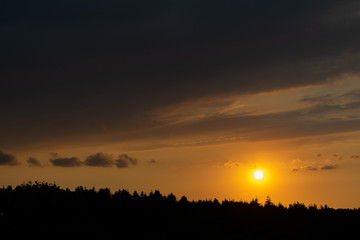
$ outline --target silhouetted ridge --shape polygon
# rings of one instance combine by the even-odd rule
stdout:
[[[147,194],[143,192],[119,190],[112,194],[109,188],[103,188],[98,190],[90,189],[80,186],[73,191],[62,189],[57,185],[44,182],[30,182],[14,187],[4,187],[0,189],[0,221],[1,239],[27,239],[31,237],[53,239],[62,239],[70,236],[82,239],[193,239],[261,239],[265,237],[274,237],[282,239],[309,239],[335,237],[342,239],[356,236],[356,230],[360,221],[360,209],[333,209],[326,206],[307,205],[297,202],[286,207],[281,204],[275,205],[268,196],[263,206],[256,198],[249,202],[225,200],[220,203],[217,199],[211,200],[188,201],[184,195],[178,200],[174,194],[164,195],[157,190]]]

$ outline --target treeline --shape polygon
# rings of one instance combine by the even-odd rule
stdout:
[[[310,239],[332,237],[355,239],[360,221],[360,209],[334,209],[327,206],[306,205],[298,202],[285,206],[281,204],[274,204],[268,196],[264,204],[260,204],[256,198],[249,202],[224,200],[220,202],[216,199],[210,200],[188,201],[184,195],[178,200],[174,194],[164,195],[156,190],[148,194],[121,190],[111,193],[110,189],[105,188],[97,190],[93,188],[78,187],[73,191],[61,188],[55,184],[43,182],[30,182],[14,187],[9,186],[0,189],[0,227],[1,239],[25,239],[32,237],[51,239],[59,239],[67,237],[72,237],[92,239],[235,239],[261,239],[265,237],[274,237],[284,239]]]

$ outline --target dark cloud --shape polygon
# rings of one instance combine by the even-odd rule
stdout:
[[[5,165],[12,166],[17,165],[19,164],[15,157],[13,155],[5,153],[1,151],[0,152],[0,165]]]
[[[110,155],[106,155],[102,153],[96,153],[98,154],[91,155],[86,158],[83,164],[87,166],[104,167],[111,167],[113,164],[112,156]]]
[[[353,155],[350,157],[356,159],[360,158],[360,156],[358,155]]]
[[[341,97],[354,99],[359,101],[360,99],[360,89],[355,89],[355,90],[348,92],[342,95]]]
[[[358,16],[359,2],[347,0],[297,1],[296,5],[288,1],[249,0],[229,1],[214,0],[136,1],[101,1],[90,0],[84,5],[83,1],[42,0],[30,3],[25,0],[5,1],[0,9],[2,38],[0,62],[0,104],[2,111],[11,113],[2,116],[0,130],[5,137],[0,139],[1,146],[14,146],[39,142],[91,140],[110,132],[116,135],[127,136],[138,130],[146,130],[161,126],[161,122],[147,114],[153,110],[185,102],[233,94],[246,94],[307,85],[326,83],[330,79],[345,73],[359,73],[360,37]]]
[[[39,160],[33,157],[31,157],[27,159],[28,166],[31,167],[42,167],[41,163],[38,161]]]
[[[82,165],[82,164],[79,158],[73,157],[69,157],[71,158],[60,158],[52,159],[48,160],[54,165],[52,166],[63,167],[77,167]]]
[[[129,167],[130,164],[135,165],[138,163],[137,159],[130,157],[126,154],[123,154],[119,155],[119,156],[117,160],[115,160],[114,164],[119,168],[124,168]]]
[[[316,167],[311,166],[307,166],[307,168],[306,166],[304,170],[315,171],[319,169]]]
[[[320,158],[324,157],[325,156],[321,153],[319,153],[314,156]]]
[[[337,169],[337,165],[326,165],[321,167],[317,167],[313,166],[309,165],[311,166],[306,166],[292,169],[292,171],[309,171],[326,170],[332,170]]]
[[[149,164],[153,164],[157,163],[157,161],[153,159],[152,159],[148,161]]]
[[[308,112],[315,113],[325,113],[331,111],[336,111],[340,110],[341,111],[353,109],[356,109],[360,107],[360,90],[358,89],[357,89],[352,91],[341,94],[330,94],[313,96],[305,97],[299,100],[299,102],[305,102],[310,103],[316,105]],[[343,105],[338,103],[343,102]]]
[[[311,166],[304,166],[300,167],[292,169],[292,171],[317,171],[318,169],[317,167]]]
[[[221,132],[223,136],[234,137],[238,137],[236,141],[248,141],[269,140],[320,135],[360,130],[360,119],[349,119],[343,118],[335,119],[331,118],[327,119],[315,119],[312,112],[317,106],[313,107],[291,111],[267,114],[251,115],[232,115],[220,114],[194,121],[177,124],[171,124],[137,133],[137,132],[132,133],[131,136],[127,136],[128,139],[135,139],[139,138],[148,139],[166,138],[171,139],[169,132],[172,136],[183,137],[203,134],[205,133],[209,135]],[[335,113],[340,113],[336,109]],[[211,144],[211,142],[206,142],[206,144]],[[331,113],[330,109],[327,111]]]
[[[327,165],[320,168],[322,170],[332,170],[337,169],[337,165]]]

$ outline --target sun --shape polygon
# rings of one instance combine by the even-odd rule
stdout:
[[[264,173],[260,170],[256,170],[254,173],[254,178],[258,180],[259,180],[263,179],[264,175]]]

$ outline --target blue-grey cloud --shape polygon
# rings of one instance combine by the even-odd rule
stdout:
[[[82,165],[82,163],[79,158],[75,157],[72,157],[68,158],[60,158],[52,159],[48,160],[52,163],[53,166],[62,167],[78,167]]]
[[[4,165],[13,166],[20,164],[19,163],[13,155],[0,151],[0,165]]]
[[[113,164],[113,160],[111,155],[107,155],[102,153],[96,153],[96,154],[88,156],[85,160],[84,163],[84,165],[88,166],[103,167],[111,167]]]

